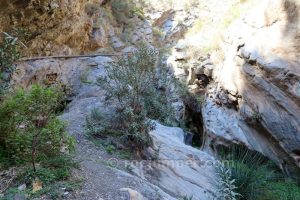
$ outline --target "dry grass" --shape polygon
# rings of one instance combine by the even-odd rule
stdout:
[[[224,1],[224,4],[219,4],[219,2],[212,0],[208,2],[198,1],[198,5],[193,4],[197,10],[196,14],[199,14],[198,19],[196,19],[192,27],[189,28],[185,36],[187,43],[188,48],[187,50],[189,55],[193,58],[198,56],[204,56],[210,54],[216,50],[220,49],[220,44],[222,41],[223,34],[234,21],[241,17],[243,13],[244,13],[252,7],[254,3],[253,1],[245,0],[230,0]]]
[[[194,22],[194,26],[193,24],[192,28],[188,29],[187,34],[186,32],[186,37],[188,37],[196,34],[200,32],[202,29],[204,25],[204,24],[203,20],[199,19],[198,19]]]

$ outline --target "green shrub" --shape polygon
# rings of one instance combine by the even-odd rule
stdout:
[[[148,118],[156,119],[165,122],[171,121],[174,113],[169,101],[167,92],[169,83],[166,79],[166,71],[161,67],[156,69],[156,65],[158,56],[154,50],[142,44],[132,56],[125,56],[120,58],[106,67],[107,76],[99,78],[98,82],[106,91],[107,99],[113,98],[118,101],[116,112],[117,116],[110,121],[114,122],[109,124],[110,129],[117,130],[123,133],[121,139],[132,142],[134,147],[138,149],[143,149],[151,144],[151,140],[148,133],[152,126],[152,124]],[[101,127],[102,131],[107,129]]]
[[[70,177],[72,168],[78,168],[78,163],[74,162],[71,157],[63,155],[64,156],[53,157],[42,161],[36,171],[30,168],[25,171],[22,175],[22,179],[25,179],[26,183],[30,184],[31,183],[37,178],[44,184],[48,184],[53,183],[56,181],[60,181],[65,180]]]
[[[123,23],[128,24],[129,22],[128,18],[132,18],[134,15],[133,16],[133,11],[134,5],[132,1],[130,0],[121,1],[117,0],[112,0],[111,5],[112,9],[112,13],[115,18],[116,19],[118,23]]]
[[[161,38],[166,34],[162,31],[164,30],[162,30],[158,27],[153,27],[153,35],[157,37]]]
[[[4,153],[5,157],[15,164],[31,162],[34,172],[36,169],[36,162],[60,155],[64,152],[69,151],[74,147],[74,141],[64,130],[64,123],[55,117],[56,112],[61,106],[64,94],[55,88],[45,88],[34,84],[28,91],[21,89],[5,97],[4,101],[0,105],[0,146]]]
[[[127,26],[130,22],[129,23],[129,18],[133,18],[134,16],[138,16],[139,18],[144,19],[144,13],[142,9],[136,6],[137,4],[132,0],[123,0],[121,1],[117,0],[113,0],[111,1],[112,13],[113,15],[117,21],[117,22],[127,24]]]
[[[21,184],[26,184],[27,189],[23,191],[19,191],[18,188],[12,187],[8,188],[4,193],[3,200],[9,200],[14,199],[14,195],[18,193],[28,197],[26,199],[44,199],[46,196],[46,199],[62,199],[64,196],[64,192],[69,191],[73,191],[76,189],[80,188],[82,180],[78,179],[71,178],[71,170],[74,168],[79,168],[78,163],[73,161],[72,157],[65,155],[61,156],[55,157],[42,161],[35,171],[31,168],[25,167],[15,180],[12,186],[18,186]],[[37,180],[41,181],[42,185],[42,189],[36,192],[32,192],[33,186],[32,184]]]
[[[121,136],[122,134],[120,131],[112,126],[112,122],[110,120],[112,119],[108,119],[103,116],[100,110],[96,108],[91,111],[91,115],[87,117],[86,121],[87,127],[87,133],[89,137],[93,137],[90,139],[97,138],[103,138],[109,136]]]
[[[286,180],[269,183],[268,188],[269,186],[269,190],[266,193],[264,200],[273,200],[275,196],[277,200],[296,200],[300,199],[300,187],[293,181],[288,179]]]
[[[252,119],[253,120],[257,122],[261,120],[263,115],[261,114],[263,113],[261,113],[257,111],[253,113],[251,117]]]
[[[107,153],[112,154],[116,151],[116,150],[115,146],[111,145],[108,145],[106,148]]]

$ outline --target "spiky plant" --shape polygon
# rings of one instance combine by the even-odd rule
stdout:
[[[230,200],[234,200],[239,199],[237,198],[242,196],[239,193],[235,192],[237,188],[235,185],[235,179],[232,179],[232,175],[230,169],[229,169],[222,163],[221,162],[219,166],[218,164],[217,171],[218,173],[220,178],[219,182],[218,199]]]
[[[239,194],[236,199],[247,200],[255,200],[263,198],[267,192],[271,189],[267,186],[271,181],[278,180],[279,176],[278,172],[272,168],[270,162],[261,154],[257,152],[253,152],[245,148],[235,146],[228,151],[230,152],[223,153],[222,158],[224,162],[224,170],[230,170],[230,180],[234,180],[235,189],[233,187],[233,191]],[[223,182],[227,179],[222,178]]]

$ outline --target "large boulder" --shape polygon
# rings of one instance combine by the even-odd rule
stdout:
[[[174,127],[167,127],[160,124],[156,123],[155,129],[150,133],[153,139],[154,145],[156,146],[155,159],[151,161],[139,162],[134,171],[139,175],[157,185],[165,191],[175,197],[189,197],[193,196],[194,199],[201,200],[209,199],[217,196],[217,188],[218,184],[215,169],[217,162],[212,156],[202,151],[184,144],[185,134],[182,129]]]
[[[234,142],[243,144],[266,155],[277,162],[287,172],[295,172],[294,166],[300,167],[300,55],[300,1],[286,0],[263,1],[251,12],[243,18],[233,23],[229,28],[225,36],[225,41],[222,47],[225,55],[225,61],[214,70],[213,76],[215,82],[208,91],[206,101],[203,110],[205,130],[209,137],[209,145],[214,146],[221,144]]]

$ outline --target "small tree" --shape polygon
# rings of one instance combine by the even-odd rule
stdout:
[[[23,90],[18,90],[13,94],[6,97],[4,101],[0,105],[0,146],[5,152],[7,157],[14,163],[18,163],[31,162],[34,172],[36,169],[36,162],[45,159],[59,155],[63,149],[70,150],[73,145],[72,139],[64,132],[64,124],[56,118],[56,111],[61,105],[64,94],[55,88],[45,88],[34,84],[31,89],[27,91]]]
[[[120,130],[124,133],[123,138],[134,143],[134,147],[141,149],[145,148],[151,144],[151,140],[148,133],[151,127],[151,124],[148,118],[166,120],[173,117],[173,111],[167,96],[167,82],[161,80],[160,76],[162,75],[166,76],[161,69],[157,68],[156,63],[157,65],[158,54],[154,49],[147,47],[144,43],[130,56],[124,56],[120,58],[106,67],[107,76],[99,78],[99,84],[106,90],[108,99],[113,98],[118,100],[117,111],[117,117],[113,121],[111,128]]]

